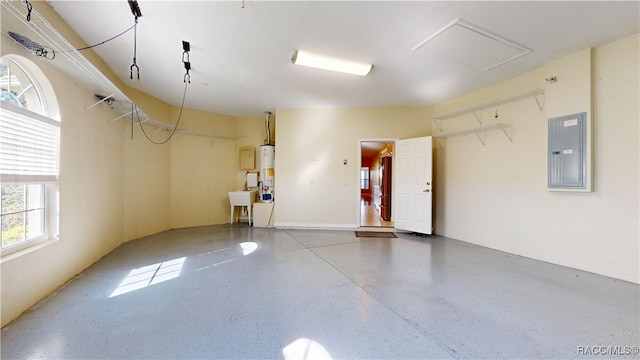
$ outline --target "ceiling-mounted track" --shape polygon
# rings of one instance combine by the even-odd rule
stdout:
[[[54,59],[43,60],[45,64],[52,67],[86,91],[92,94],[111,94],[110,97],[128,105],[124,108],[130,108],[131,100],[69,42],[35,9],[30,10],[30,20],[26,19],[25,13],[26,9],[22,1],[4,0],[0,3],[2,7],[1,18],[1,29],[3,34],[10,37],[35,55],[39,48],[48,49],[56,54]],[[87,110],[104,101],[100,100],[86,108]],[[122,110],[117,107],[111,107],[118,112],[122,114]]]

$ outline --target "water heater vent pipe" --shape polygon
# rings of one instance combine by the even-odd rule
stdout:
[[[265,111],[265,119],[266,137],[267,135],[266,143],[267,145],[271,145],[271,141],[270,124],[270,118],[271,112],[267,111]]]

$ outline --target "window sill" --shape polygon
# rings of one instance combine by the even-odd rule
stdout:
[[[26,246],[21,246],[14,249],[9,248],[2,251],[0,257],[0,264],[10,261],[25,255],[34,251],[36,251],[49,246],[59,241],[58,237],[52,238],[47,238],[40,240],[36,240],[30,241],[28,245],[24,244]]]

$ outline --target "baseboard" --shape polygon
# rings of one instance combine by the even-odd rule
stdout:
[[[275,228],[286,229],[325,229],[330,230],[343,229],[354,230],[360,227],[356,224],[337,224],[315,223],[295,223],[275,222],[274,225]]]

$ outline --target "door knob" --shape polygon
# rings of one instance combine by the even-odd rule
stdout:
[[[425,189],[425,190],[422,191],[424,192],[430,192],[430,190],[429,189]]]

